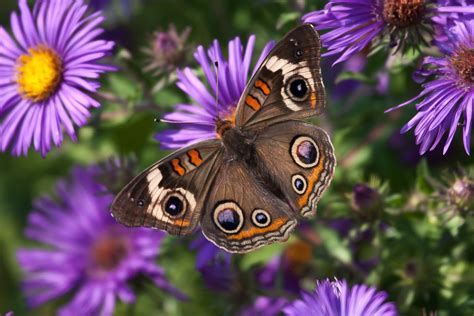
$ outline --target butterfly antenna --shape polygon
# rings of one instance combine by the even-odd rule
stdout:
[[[215,61],[214,64],[215,67],[214,67],[216,78],[216,90],[215,107],[215,118],[217,121],[218,117],[218,104],[219,98],[218,100],[219,94],[219,80],[218,65],[218,61]]]

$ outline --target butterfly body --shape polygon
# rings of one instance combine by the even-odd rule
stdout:
[[[216,118],[216,138],[188,146],[157,162],[131,181],[117,196],[112,205],[112,213],[118,221],[128,226],[144,226],[162,229],[174,235],[185,235],[194,231],[200,223],[203,234],[216,245],[230,252],[247,252],[273,242],[286,240],[296,225],[298,217],[309,217],[315,214],[318,201],[331,181],[335,166],[334,150],[328,135],[322,129],[300,120],[321,113],[325,106],[325,93],[319,67],[319,36],[311,25],[302,25],[286,35],[269,54],[248,84],[233,114],[224,118]]]
[[[225,153],[226,159],[234,159],[238,160],[240,159],[245,161],[251,159],[255,151],[254,144],[255,136],[255,132],[244,132],[239,128],[234,126],[229,128],[222,131],[222,134],[219,135],[223,145]]]

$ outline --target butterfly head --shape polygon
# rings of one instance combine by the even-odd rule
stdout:
[[[215,129],[217,136],[217,138],[222,138],[222,137],[226,131],[235,127],[235,110],[230,113],[231,114],[225,115],[217,115],[214,119],[215,125]]]

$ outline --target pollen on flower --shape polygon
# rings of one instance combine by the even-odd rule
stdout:
[[[47,99],[55,92],[61,80],[63,71],[62,61],[58,54],[52,49],[43,45],[37,46],[39,47],[29,49],[29,53],[21,55],[17,60],[17,81],[19,91],[23,97],[34,102],[39,102]]]
[[[474,48],[461,47],[454,53],[450,60],[453,67],[462,81],[462,85],[470,87],[474,85]]]
[[[422,21],[425,13],[425,0],[385,0],[383,8],[383,15],[384,19],[387,23],[401,28],[410,26],[418,24]]]

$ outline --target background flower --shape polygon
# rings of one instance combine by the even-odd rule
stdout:
[[[446,134],[447,136],[442,153],[446,153],[459,126],[462,125],[462,132],[465,151],[470,155],[470,144],[474,103],[474,20],[455,22],[454,26],[450,29],[449,42],[443,44],[444,49],[449,50],[448,54],[442,58],[432,57],[426,57],[423,62],[423,68],[417,72],[417,81],[422,81],[434,75],[435,79],[423,85],[424,90],[417,96],[387,111],[388,112],[403,107],[416,101],[422,99],[416,106],[417,113],[402,129],[402,134],[415,127],[416,143],[420,145],[420,155],[436,148]]]
[[[8,34],[4,28],[0,26],[0,87],[2,91],[0,102],[0,150],[5,151],[10,148],[14,155],[26,155],[31,145],[44,156],[50,151],[52,144],[60,146],[63,140],[62,132],[63,128],[75,142],[76,138],[74,125],[81,126],[85,125],[90,115],[89,109],[101,105],[88,95],[98,90],[99,86],[97,80],[100,74],[115,69],[109,66],[98,64],[99,60],[110,54],[114,43],[96,39],[103,31],[99,26],[104,21],[99,11],[90,15],[86,14],[87,6],[81,1],[66,0],[62,1],[37,1],[32,12],[28,6],[26,0],[19,0],[20,16],[15,11],[11,15],[11,25],[15,40]]]
[[[50,300],[66,296],[72,297],[58,312],[62,315],[113,315],[116,299],[129,303],[135,303],[135,295],[129,285],[129,281],[142,276],[147,278],[158,287],[180,299],[186,299],[184,294],[169,284],[165,277],[163,269],[155,264],[164,233],[146,229],[131,229],[116,223],[109,213],[109,208],[113,197],[109,194],[104,194],[104,188],[95,181],[96,173],[93,169],[76,168],[73,172],[71,180],[58,182],[56,193],[59,201],[46,197],[37,199],[25,233],[31,239],[41,243],[47,247],[22,249],[17,252],[18,261],[26,274],[23,287],[30,306],[35,307]]]
[[[417,0],[409,1],[387,0],[352,0],[346,1],[330,0],[324,9],[308,13],[303,18],[304,23],[313,23],[318,30],[330,30],[321,36],[322,44],[329,49],[323,56],[339,55],[335,63],[344,61],[367,47],[372,48],[383,41],[386,48],[393,48],[397,51],[405,51],[409,48],[418,48],[422,45],[426,46],[430,45],[426,39],[433,35],[435,24],[439,15],[454,13],[474,13],[474,8],[465,6],[459,3],[450,3],[445,6],[433,0]]]
[[[256,298],[252,305],[246,308],[240,312],[239,316],[255,316],[259,315],[272,316],[280,315],[282,310],[288,303],[287,299],[281,298],[274,298],[261,296]]]
[[[195,268],[200,272],[203,279],[208,288],[217,291],[231,291],[237,276],[231,263],[231,259],[232,255],[221,249],[216,246],[204,237],[204,235],[199,231],[196,238],[191,242],[190,249],[196,250],[197,254]]]
[[[189,48],[186,42],[191,31],[190,27],[183,30],[181,34],[178,33],[174,25],[170,24],[168,31],[157,31],[153,34],[150,46],[144,49],[145,54],[148,56],[147,66],[145,67],[145,71],[151,71],[155,76],[167,71],[175,70],[176,67],[181,67],[186,60],[187,51]]]
[[[367,315],[380,316],[394,316],[398,314],[393,303],[386,302],[388,295],[384,292],[377,292],[375,288],[364,285],[356,285],[350,288],[345,280],[332,282],[327,280],[318,283],[314,293],[303,293],[302,299],[294,302],[284,309],[285,315],[316,315],[339,316],[363,316]]]

